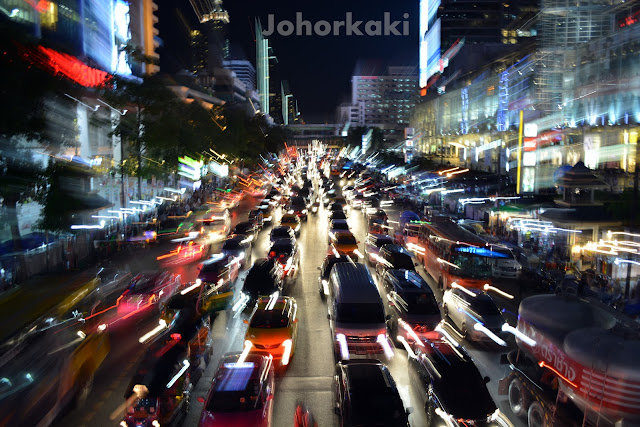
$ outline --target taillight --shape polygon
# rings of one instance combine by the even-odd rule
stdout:
[[[276,252],[275,251],[272,251],[269,253],[269,257],[272,258],[276,256]]]

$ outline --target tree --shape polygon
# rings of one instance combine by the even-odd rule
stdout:
[[[0,57],[0,68],[3,74],[2,84],[0,84],[0,97],[5,101],[0,104],[0,196],[6,220],[10,226],[14,248],[17,252],[22,249],[20,231],[18,225],[17,204],[34,196],[43,183],[43,167],[33,160],[32,149],[37,147],[49,152],[56,153],[61,143],[58,135],[53,135],[47,131],[44,103],[47,97],[51,96],[57,91],[64,91],[72,85],[63,78],[55,76],[35,65],[23,59],[23,53],[38,42],[24,35],[21,28],[7,20],[1,20],[0,25],[0,47],[3,53]]]

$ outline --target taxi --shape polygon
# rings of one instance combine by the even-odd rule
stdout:
[[[284,296],[279,296],[277,292],[268,297],[261,297],[258,301],[258,307],[250,319],[244,321],[249,325],[245,337],[245,348],[249,347],[249,352],[266,356],[271,355],[278,366],[287,366],[294,355],[298,329],[297,304],[295,298]]]
[[[300,218],[295,214],[284,214],[282,217],[280,226],[287,226],[294,230],[294,231],[297,237],[298,236],[300,231],[301,223]]]
[[[330,252],[336,252],[340,255],[348,255],[355,254],[359,256],[358,243],[359,243],[353,234],[349,231],[337,231],[329,234],[330,242]]]

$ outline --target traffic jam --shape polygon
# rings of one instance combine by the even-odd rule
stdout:
[[[517,248],[504,244],[428,205],[413,210],[398,202],[398,182],[391,181],[366,159],[348,158],[344,149],[316,145],[289,149],[251,173],[238,175],[235,184],[209,192],[201,204],[154,222],[153,231],[145,230],[145,269],[100,268],[90,281],[79,281],[71,293],[33,322],[5,329],[0,354],[0,426],[88,425],[134,427],[183,426],[523,426],[638,425],[640,421],[640,371],[637,364],[640,342],[634,322],[608,307],[583,298],[540,289],[524,297],[513,289],[530,285]],[[448,188],[445,178],[436,181],[439,187]]]

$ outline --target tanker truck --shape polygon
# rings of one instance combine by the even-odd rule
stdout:
[[[536,295],[522,300],[520,304],[516,335],[517,349],[503,356],[501,362],[510,366],[509,374],[499,382],[499,394],[508,396],[509,406],[515,415],[526,420],[529,427],[574,426],[640,426],[640,336],[639,325],[594,300],[581,299],[574,296]]]

